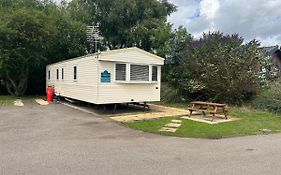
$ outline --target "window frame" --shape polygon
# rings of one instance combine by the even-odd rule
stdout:
[[[56,71],[56,80],[59,80],[59,68],[57,68]]]
[[[119,63],[115,63],[114,66],[114,81],[117,82],[123,83],[124,82],[128,82],[128,63],[124,63],[118,62]],[[125,65],[125,80],[116,80],[116,74],[117,76],[116,67],[117,64],[121,64]]]
[[[61,68],[61,79],[63,82],[64,78],[64,68]]]
[[[135,83],[140,82],[150,82],[150,65],[146,64],[139,64],[131,63],[130,65],[129,63],[130,70],[129,74],[129,78],[130,82],[137,82]],[[148,80],[131,80],[131,67],[132,65],[139,66],[144,66],[148,67]]]
[[[151,81],[154,82],[158,82],[158,66],[156,65],[151,65]],[[153,80],[153,68],[156,68],[156,80]]]
[[[51,70],[49,69],[47,73],[47,76],[49,82],[51,79]]]
[[[76,82],[78,78],[77,79],[78,75],[77,77],[78,73],[78,66],[77,65],[73,65],[73,81]]]
[[[129,63],[119,62],[115,62],[114,65],[114,77],[113,82],[118,83],[123,83],[140,84],[154,84],[159,83],[159,70],[158,65],[149,64]],[[140,80],[132,80],[130,79],[131,69],[130,71],[131,65],[138,65],[145,66],[149,66],[149,79],[148,81]],[[126,80],[116,80],[116,65],[118,64],[125,64],[126,66]],[[157,67],[157,79],[156,81],[152,81],[152,72],[153,66]]]

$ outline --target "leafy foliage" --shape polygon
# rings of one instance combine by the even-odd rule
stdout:
[[[0,0],[1,17],[0,24],[0,72],[1,84],[5,86],[10,94],[18,96],[22,96],[27,91],[32,94],[37,93],[44,92],[45,86],[45,68],[46,64],[65,59],[82,55],[84,54],[87,47],[85,29],[86,31],[86,25],[73,19],[72,18],[64,6],[58,6],[51,2],[43,3],[37,0],[16,0],[9,3],[5,0]]]
[[[38,11],[28,10],[21,9],[15,13],[9,16],[1,27],[0,30],[1,41],[0,45],[1,49],[0,54],[1,75],[5,77],[4,82],[7,88],[8,92],[17,96],[21,95],[26,91],[27,85],[28,76],[31,69],[35,67],[40,65],[45,58],[40,51],[46,49],[45,41],[48,36],[48,32],[44,29],[46,24],[45,19],[43,13]]]
[[[177,89],[172,86],[168,83],[162,83],[161,86],[161,102],[164,103],[176,103],[183,102],[183,98],[181,93],[180,90],[181,89]]]
[[[258,109],[266,110],[272,112],[281,114],[281,110],[280,106],[281,100],[281,85],[280,81],[275,81],[277,82],[272,83],[267,87],[263,89],[259,95],[255,98],[253,102],[253,106]]]
[[[166,17],[176,9],[174,5],[165,0],[147,0],[146,2],[138,0],[72,0],[69,4],[64,1],[59,5],[48,0],[44,1],[38,0],[0,0],[0,75],[1,85],[5,86],[9,93],[17,96],[21,96],[26,92],[32,94],[45,92],[45,65],[51,63],[86,54],[89,46],[86,40],[86,26],[95,23],[99,23],[101,32],[105,39],[101,47],[113,49],[133,46],[137,46],[146,50],[165,56],[169,47],[168,42],[171,35],[171,25],[166,22]]]
[[[166,17],[176,10],[175,6],[166,0],[156,1],[158,0],[146,0],[145,2],[140,0],[80,0],[79,2],[87,6],[87,9],[89,9],[92,16],[92,21],[100,26],[101,33],[104,38],[104,45],[111,49],[122,48],[126,47],[135,46],[142,48],[148,51],[155,51],[163,52],[163,45],[165,48],[165,44],[168,39],[171,32],[171,27],[166,21]],[[73,1],[76,3],[78,1]],[[72,3],[69,5],[72,6]]]
[[[264,59],[264,57],[261,53],[258,48],[259,43],[255,40],[243,45],[243,39],[237,35],[224,35],[218,32],[205,34],[199,39],[186,44],[188,45],[182,50],[178,56],[173,58],[170,67],[173,67],[167,77],[169,82],[181,90],[186,98],[206,100],[222,102],[229,102],[238,103],[247,98],[257,93],[260,86],[260,80],[259,76],[260,70],[260,60]]]

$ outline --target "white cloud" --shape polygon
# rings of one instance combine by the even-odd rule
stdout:
[[[281,44],[281,9],[280,11],[281,4],[280,0],[206,0],[169,0],[173,3],[179,6],[178,11],[171,15],[168,20],[173,23],[175,27],[182,25],[188,28],[189,31],[196,36],[200,35],[204,32],[218,30],[228,34],[237,33],[248,41],[255,38],[260,40],[263,45],[270,45]],[[196,12],[196,8],[200,10],[200,15],[194,18],[189,18]]]
[[[201,16],[206,17],[206,19],[211,20],[213,20],[217,11],[219,8],[220,4],[219,0],[202,0],[200,3],[200,8]]]

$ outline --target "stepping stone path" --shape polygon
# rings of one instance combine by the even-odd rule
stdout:
[[[19,106],[20,107],[24,106],[24,105],[21,99],[18,99],[14,101],[14,106]]]
[[[163,127],[158,131],[165,132],[174,132],[172,133],[176,132],[177,128],[176,128]]]
[[[41,105],[47,105],[50,104],[46,101],[42,99],[35,99],[36,102]]]
[[[182,125],[179,123],[169,123],[165,125],[167,127],[176,128]]]
[[[181,126],[181,122],[183,121],[179,120],[171,120],[171,122],[166,124],[166,125],[159,130],[161,132],[173,132],[173,133],[177,131],[175,130],[179,129],[177,128]]]

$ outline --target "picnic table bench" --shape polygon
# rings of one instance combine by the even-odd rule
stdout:
[[[197,101],[193,101],[192,103],[191,101],[192,107],[188,109],[190,113],[189,116],[190,118],[193,112],[194,111],[198,111],[202,112],[205,117],[207,111],[208,112],[211,114],[212,114],[212,121],[213,121],[216,115],[216,114],[223,113],[226,120],[227,118],[228,120],[227,115],[228,111],[227,107],[228,108],[226,104],[215,103],[207,102]]]

